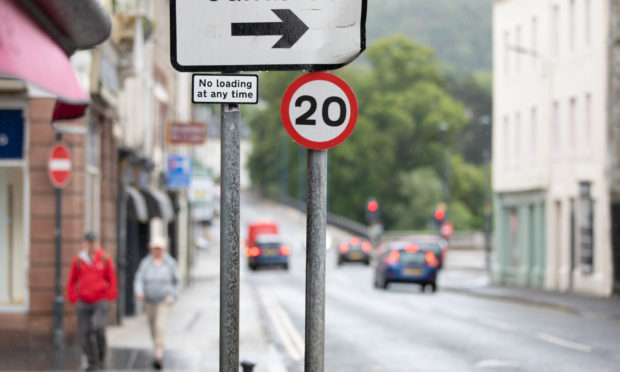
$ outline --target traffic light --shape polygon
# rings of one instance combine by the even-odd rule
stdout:
[[[371,223],[374,222],[378,222],[380,219],[379,203],[373,198],[372,198],[367,201],[366,206],[366,217],[367,221]]]
[[[435,210],[433,214],[433,218],[435,222],[436,225],[439,226],[443,223],[446,217],[446,213],[447,207],[446,203],[442,202],[440,203],[439,203]]]

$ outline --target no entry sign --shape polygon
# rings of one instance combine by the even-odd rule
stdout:
[[[228,71],[289,70],[329,70],[344,66],[356,58],[365,48],[365,27],[367,0],[255,0],[251,1],[217,0],[170,0],[171,28],[171,63],[179,71]]]
[[[325,150],[337,146],[346,140],[353,131],[357,122],[358,112],[358,106],[356,98],[353,92],[346,82],[334,75],[323,72],[317,72],[303,75],[291,84],[284,95],[281,107],[281,117],[285,128],[294,141],[307,148],[315,150]]]
[[[64,144],[60,143],[54,146],[50,152],[48,160],[48,173],[52,184],[55,188],[64,189],[68,184],[71,176],[72,166],[71,156],[67,147]]]

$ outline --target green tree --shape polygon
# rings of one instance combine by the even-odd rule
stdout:
[[[435,206],[444,198],[448,179],[452,179],[453,199],[457,205],[455,214],[464,228],[475,228],[479,196],[479,169],[464,162],[459,154],[458,137],[467,121],[464,106],[455,100],[445,88],[446,84],[432,50],[409,41],[402,35],[375,42],[365,54],[365,62],[349,66],[338,73],[350,84],[356,94],[360,109],[358,122],[355,130],[346,142],[329,152],[329,207],[331,212],[364,222],[366,200],[371,196],[377,198],[381,207],[383,221],[387,228],[425,229]],[[249,160],[250,173],[254,184],[274,195],[283,192],[295,197],[302,188],[297,183],[301,172],[298,147],[288,136],[282,126],[279,111],[282,95],[298,73],[266,73],[261,75],[261,103],[247,115],[252,131],[253,152]],[[440,128],[440,122],[449,124],[444,132]],[[450,162],[450,154],[456,154]]]

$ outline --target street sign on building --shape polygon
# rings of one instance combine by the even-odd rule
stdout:
[[[195,122],[182,123],[180,122],[172,122],[168,123],[167,134],[168,143],[173,144],[199,145],[205,143],[207,136],[207,131],[205,123]]]
[[[186,189],[190,186],[192,173],[192,158],[187,156],[169,155],[167,161],[167,189],[171,190]]]
[[[317,72],[303,75],[291,84],[284,95],[281,106],[281,116],[284,127],[295,142],[307,148],[315,150],[325,150],[337,146],[346,140],[353,131],[357,122],[358,112],[358,107],[355,95],[349,86],[343,80],[336,76],[325,72]]]
[[[48,175],[53,186],[58,189],[64,189],[68,184],[70,180],[72,169],[72,162],[69,150],[64,144],[58,143],[51,149],[48,159]]]
[[[171,63],[179,71],[229,71],[288,70],[328,70],[342,67],[355,59],[365,48],[365,27],[367,0],[297,0],[291,1],[171,0]]]

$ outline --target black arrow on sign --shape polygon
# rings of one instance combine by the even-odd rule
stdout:
[[[310,28],[289,9],[271,9],[283,22],[246,23],[232,23],[232,36],[270,36],[277,35],[283,37],[271,48],[291,48],[306,32]]]

